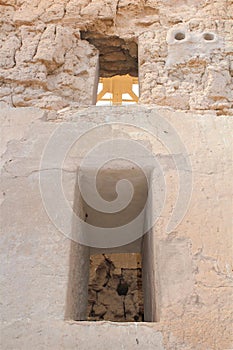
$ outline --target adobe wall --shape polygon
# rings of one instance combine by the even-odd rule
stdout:
[[[2,106],[9,105],[15,107],[33,106],[51,110],[57,110],[72,105],[87,105],[95,103],[96,87],[98,76],[110,76],[118,71],[122,73],[125,65],[129,64],[128,71],[135,76],[135,63],[138,59],[140,89],[140,104],[150,104],[165,105],[184,110],[217,110],[217,114],[232,114],[232,55],[233,51],[232,38],[232,1],[220,0],[212,2],[200,1],[141,1],[91,1],[87,0],[79,1],[25,1],[3,0],[1,4],[1,46],[0,68],[1,90],[0,101]],[[179,31],[186,37],[182,40],[174,38]],[[100,71],[98,67],[98,49],[100,53]]]

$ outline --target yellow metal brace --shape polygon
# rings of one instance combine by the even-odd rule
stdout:
[[[102,101],[108,101],[112,103],[114,105],[121,105],[123,101],[124,102],[138,102],[138,96],[133,92],[132,87],[133,84],[138,84],[138,78],[132,77],[128,75],[123,76],[118,75],[110,78],[100,78],[99,82],[103,84],[103,88],[99,93],[97,97],[97,102],[101,100]],[[123,99],[122,95],[124,94],[129,94],[132,99]],[[103,98],[106,93],[108,93],[112,94],[112,98]]]

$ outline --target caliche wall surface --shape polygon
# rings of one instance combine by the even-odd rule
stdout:
[[[154,104],[185,110],[217,110],[219,114],[232,115],[233,97],[232,93],[233,55],[233,24],[232,17],[233,5],[230,0],[203,1],[141,0],[130,1],[126,0],[81,0],[55,0],[47,2],[43,0],[30,1],[2,0],[0,4],[1,17],[0,50],[0,82],[1,86],[0,106],[27,107],[32,106],[50,110],[56,110],[73,105],[89,105],[95,103],[98,78],[120,74],[139,75],[140,93],[139,103]]]
[[[1,238],[1,268],[2,272],[1,293],[4,302],[1,314],[1,349],[95,349],[204,350],[232,350],[232,254],[231,209],[232,164],[231,143],[232,119],[224,115],[218,116],[213,112],[198,114],[174,111],[170,108],[133,106],[129,107],[83,107],[52,112],[34,108],[6,108],[1,110],[2,137],[1,146],[2,159],[1,202],[2,233]],[[92,171],[104,164],[106,154],[114,160],[115,150],[123,149],[110,146],[120,139],[121,144],[128,142],[121,158],[125,158],[120,167],[131,166],[134,161],[143,170],[153,168],[156,180],[154,196],[155,200],[146,215],[146,223],[153,221],[153,212],[161,210],[151,232],[151,248],[153,252],[154,296],[157,312],[157,322],[135,323],[89,322],[76,322],[65,317],[67,306],[67,294],[69,279],[71,238],[82,241],[83,237],[74,232],[72,212],[79,171],[84,166]],[[159,193],[156,183],[162,183],[163,193]],[[97,146],[104,147],[100,153],[94,154]],[[138,144],[145,153],[135,152]],[[62,183],[64,199],[61,195],[59,183]],[[80,266],[86,262],[79,259]],[[164,198],[163,205],[157,205]],[[114,243],[120,245],[120,241]]]

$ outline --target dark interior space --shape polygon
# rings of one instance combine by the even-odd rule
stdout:
[[[81,39],[86,40],[91,44],[95,46],[99,51],[99,77],[105,78],[106,77],[111,77],[117,75],[124,75],[128,74],[134,77],[138,77],[138,45],[133,39],[129,40],[125,40],[116,36],[104,36],[98,33],[87,31],[81,31]]]

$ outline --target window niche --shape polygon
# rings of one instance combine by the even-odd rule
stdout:
[[[125,40],[116,36],[104,36],[99,33],[88,31],[81,31],[81,38],[87,41],[98,49],[99,53],[99,69],[98,76],[96,79],[96,88],[95,92],[96,100],[96,105],[120,105],[136,103],[138,102],[139,94],[138,69],[138,46],[134,38]]]
[[[158,321],[158,307],[156,303],[158,291],[156,289],[156,262],[154,236],[151,231],[126,245],[113,248],[95,248],[82,245],[71,240],[70,259],[70,267],[65,318],[77,321],[102,321],[125,322],[153,322]],[[133,197],[128,207],[118,213],[110,214],[99,212],[88,206],[80,195],[77,183],[74,204],[75,212],[93,226],[112,227],[124,225],[144,208],[148,193],[148,186],[144,174],[136,169],[125,169],[108,169],[103,172],[99,187],[100,194],[107,200],[112,200],[111,187],[121,178],[127,178],[131,180],[135,190]],[[150,211],[154,209],[150,207],[140,225],[142,232],[146,220],[150,220]]]

